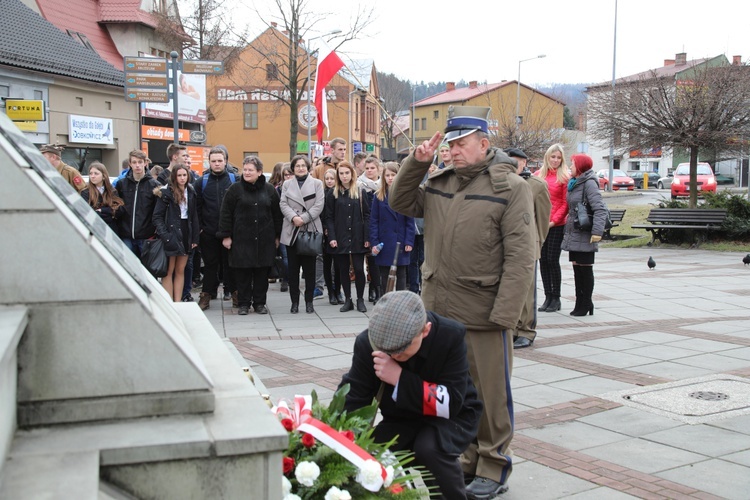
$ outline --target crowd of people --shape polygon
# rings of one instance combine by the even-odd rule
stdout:
[[[593,315],[594,262],[606,221],[606,208],[591,170],[594,161],[585,154],[572,155],[566,163],[563,145],[550,145],[539,169],[533,176],[527,167],[528,156],[519,148],[502,149],[490,146],[487,107],[453,107],[445,131],[418,145],[401,164],[359,152],[346,160],[346,140],[335,138],[329,155],[311,161],[303,154],[276,165],[267,180],[259,157],[246,156],[239,171],[229,164],[226,148],[216,146],[209,151],[209,166],[201,176],[192,172],[184,146],[170,145],[170,165],[159,172],[149,170],[146,154],[137,150],[130,152],[127,167],[113,186],[103,164],[92,163],[88,185],[62,162],[55,147],[42,148],[46,157],[137,256],[148,238],[162,239],[170,265],[162,284],[174,301],[190,300],[193,269],[204,268],[198,305],[207,310],[222,281],[225,301],[231,299],[239,314],[268,314],[267,297],[270,281],[278,279],[290,298],[290,313],[298,314],[302,295],[306,313],[315,313],[313,301],[327,290],[329,302],[344,311],[367,312],[365,289],[369,280],[368,301],[373,304],[368,327],[355,341],[351,368],[340,383],[350,385],[345,408],[351,411],[378,400],[383,418],[373,435],[382,442],[397,438],[393,448],[414,451],[414,461],[431,472],[427,482],[445,498],[490,499],[506,491],[514,463],[510,449],[515,416],[510,383],[514,350],[534,345],[537,313],[561,310],[561,251],[567,251],[574,271],[576,301],[571,316]],[[545,300],[536,304],[537,265],[542,278]],[[584,228],[576,214],[586,209],[591,223]],[[388,290],[389,270],[395,266],[395,286]]]

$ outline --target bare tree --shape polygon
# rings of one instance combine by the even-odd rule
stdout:
[[[381,133],[385,141],[385,147],[392,150],[395,146],[394,137],[401,132],[395,125],[395,120],[398,113],[409,110],[412,104],[413,94],[411,84],[407,81],[403,81],[391,73],[388,74],[377,72],[380,97],[382,98],[381,120],[382,122]]]
[[[690,190],[689,207],[694,208],[697,204],[697,167],[699,151],[706,148],[725,153],[737,151],[746,146],[750,128],[750,67],[742,65],[729,65],[724,56],[721,66],[699,65],[679,74],[679,80],[672,76],[661,77],[654,71],[617,85],[613,92],[611,87],[601,86],[588,89],[588,132],[593,139],[607,143],[614,137],[616,147],[621,152],[633,149],[645,149],[653,147],[686,148],[690,153]]]
[[[229,76],[238,88],[250,92],[269,95],[277,103],[276,114],[284,107],[288,107],[290,112],[290,133],[289,146],[290,158],[297,153],[297,140],[299,129],[299,112],[300,102],[307,101],[308,73],[313,80],[316,70],[316,59],[307,56],[310,49],[308,40],[317,35],[317,27],[322,20],[335,16],[341,17],[340,13],[313,12],[307,0],[274,0],[273,14],[268,17],[256,10],[257,17],[268,29],[260,36],[252,40],[245,39],[243,44],[252,53],[252,57],[240,57]],[[351,27],[327,41],[335,48],[339,48],[349,41],[359,38],[371,22],[373,9],[360,8],[351,19]],[[281,89],[269,89],[267,83],[272,80],[280,85]]]

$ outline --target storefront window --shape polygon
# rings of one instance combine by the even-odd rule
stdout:
[[[102,149],[84,148],[76,148],[66,147],[62,153],[62,161],[67,164],[79,170],[82,175],[88,175],[88,169],[90,164],[95,161],[102,161]],[[119,171],[119,165],[106,166],[110,173]]]

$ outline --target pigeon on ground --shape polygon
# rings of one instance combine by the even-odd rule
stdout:
[[[653,269],[656,267],[656,263],[652,257],[650,256],[647,263],[649,269]]]
[[[743,257],[742,261],[745,265],[749,265],[750,263],[750,254],[748,254],[744,257]]]

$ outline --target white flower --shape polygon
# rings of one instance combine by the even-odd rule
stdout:
[[[360,468],[356,478],[356,481],[362,485],[366,489],[372,492],[378,492],[383,485],[382,470],[381,464],[374,460],[367,460],[362,468]]]
[[[384,485],[383,486],[387,488],[390,487],[394,478],[394,470],[393,466],[388,466],[386,467],[386,471],[387,475],[384,481]]]
[[[282,476],[282,493],[285,497],[286,496],[290,494],[292,489],[292,485],[290,481],[284,476]]]
[[[332,486],[325,495],[324,500],[352,500],[352,498],[348,491],[344,490],[341,490],[334,486]]]
[[[282,500],[302,500],[300,499],[302,498],[295,494],[288,494],[284,496]]]
[[[303,461],[298,464],[295,470],[295,476],[298,482],[303,485],[309,487],[313,486],[315,480],[319,477],[320,473],[319,467],[315,462]]]

